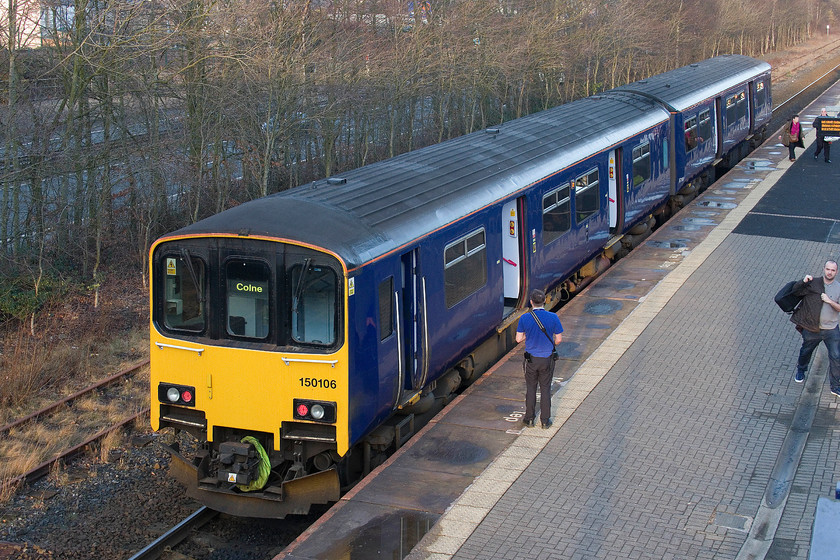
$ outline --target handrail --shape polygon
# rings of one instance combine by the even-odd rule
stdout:
[[[419,385],[421,389],[426,383],[428,375],[430,355],[429,344],[428,326],[427,307],[426,288],[425,277],[421,278],[423,306],[422,314],[423,318],[423,337],[424,341],[423,364],[423,376]]]
[[[396,318],[396,327],[398,358],[398,377],[397,392],[394,407],[394,409],[398,408],[400,403],[403,390],[404,378],[403,342],[401,334],[401,321],[399,301],[399,293],[395,291],[394,295]]]
[[[204,348],[192,348],[174,345],[159,342],[155,342],[155,345],[161,349],[165,348],[169,348],[189,351],[198,353],[200,357],[205,350]]]
[[[330,364],[333,369],[338,362],[338,360],[316,360],[310,359],[292,358],[281,356],[281,360],[288,366],[292,362],[305,363],[309,363]]]

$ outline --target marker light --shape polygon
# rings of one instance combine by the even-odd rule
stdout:
[[[195,406],[195,387],[161,382],[158,386],[158,400],[162,403],[193,407]]]
[[[316,401],[301,399],[293,399],[293,417],[298,420],[313,421],[323,423],[335,423],[337,418],[336,402],[322,401]]]

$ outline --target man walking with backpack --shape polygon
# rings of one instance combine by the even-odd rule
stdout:
[[[831,393],[840,398],[840,329],[837,324],[840,316],[840,282],[836,281],[838,266],[834,260],[828,260],[824,266],[824,276],[815,278],[808,274],[793,286],[793,294],[802,297],[802,301],[791,317],[791,321],[796,324],[803,338],[794,379],[798,383],[803,382],[813,352],[821,341],[825,343],[829,358],[829,372]]]
[[[525,364],[526,394],[526,411],[522,423],[527,427],[534,426],[537,384],[540,388],[540,417],[542,428],[551,427],[551,386],[555,362],[557,358],[556,345],[561,344],[563,328],[557,315],[543,309],[546,297],[542,290],[534,289],[530,295],[531,311],[520,318],[517,329],[516,342],[526,341]]]

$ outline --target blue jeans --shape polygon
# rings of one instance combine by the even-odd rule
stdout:
[[[830,386],[832,390],[840,390],[840,328],[836,327],[829,330],[821,329],[819,333],[813,332],[803,329],[801,333],[803,341],[798,360],[797,368],[801,371],[806,371],[810,362],[812,354],[821,341],[824,342],[828,352],[829,362]]]

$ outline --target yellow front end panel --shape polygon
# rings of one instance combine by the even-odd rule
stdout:
[[[207,433],[208,439],[213,440],[213,426],[219,426],[271,433],[275,435],[275,448],[278,448],[280,427],[283,421],[301,421],[293,419],[293,402],[296,398],[335,402],[337,410],[336,426],[337,452],[344,455],[348,448],[348,363],[346,345],[333,355],[273,352],[196,344],[162,336],[153,327],[151,345],[151,397],[156,400],[158,382],[195,386],[195,409],[205,412],[208,426]],[[159,402],[152,402],[152,428],[159,429]]]

